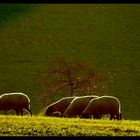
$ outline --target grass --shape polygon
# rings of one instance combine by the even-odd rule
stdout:
[[[0,93],[9,92],[23,92],[30,96],[33,113],[39,113],[42,108],[39,96],[43,91],[40,74],[36,71],[43,71],[47,69],[48,65],[48,58],[58,55],[62,55],[67,57],[70,59],[83,59],[91,62],[100,70],[111,72],[113,79],[108,83],[109,94],[116,96],[122,103],[123,114],[125,119],[133,119],[138,120],[140,115],[139,107],[140,105],[139,98],[140,88],[139,84],[140,74],[140,65],[139,56],[140,48],[139,46],[140,42],[139,40],[140,36],[139,32],[140,18],[140,5],[130,4],[85,4],[44,4],[42,5],[38,4],[34,7],[32,4],[27,6],[24,4],[20,6],[16,4],[0,4],[0,10],[2,11],[0,14],[0,85]]]
[[[34,117],[26,116],[18,116],[6,115],[8,116],[1,115],[0,118],[1,119],[0,124],[0,136],[140,136],[140,121],[138,120],[132,121],[134,120],[111,121],[107,119],[97,120],[93,119],[67,118],[48,117],[40,116],[32,116]]]

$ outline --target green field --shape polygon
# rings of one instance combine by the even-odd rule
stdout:
[[[0,93],[11,92],[24,92],[30,97],[33,114],[39,113],[43,108],[39,99],[39,96],[43,91],[40,74],[38,71],[43,71],[47,69],[48,59],[59,55],[64,56],[71,60],[79,59],[83,59],[91,62],[100,70],[111,72],[113,78],[108,85],[109,95],[115,95],[121,102],[123,115],[124,119],[140,120],[140,109],[139,111],[140,104],[139,99],[140,101],[140,62],[139,58],[140,54],[140,15],[140,4],[41,4],[0,4],[0,78]]]
[[[111,121],[107,119],[99,120],[90,119],[70,118],[72,119],[64,118],[49,117],[37,116],[30,117],[28,116],[22,116],[24,117],[18,116],[5,116],[1,115],[0,118],[0,136],[140,136],[140,121],[137,120],[133,121],[134,120]]]

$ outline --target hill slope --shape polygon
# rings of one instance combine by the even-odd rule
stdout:
[[[122,108],[125,119],[139,119],[140,113],[139,108],[140,104],[139,99],[140,88],[139,84],[140,74],[140,67],[139,54],[140,50],[139,46],[140,42],[140,27],[139,29],[140,21],[140,5],[128,4],[113,4],[115,5],[108,4],[104,5],[100,4],[59,4],[45,4],[41,5],[37,5],[36,8],[23,6],[20,10],[21,5],[18,6],[19,14],[13,13],[14,17],[9,15],[10,14],[5,15],[6,19],[1,22],[0,31],[0,90],[1,94],[4,92],[13,92],[18,91],[27,93],[31,99],[32,103],[33,112],[37,113],[42,109],[38,97],[38,95],[42,93],[42,86],[38,77],[35,72],[47,68],[47,60],[52,56],[59,55],[63,55],[71,59],[81,58],[90,61],[100,69],[104,69],[112,73],[113,79],[108,86],[111,92],[111,94],[119,98],[122,104]],[[14,5],[8,5],[5,11],[12,9]],[[2,15],[0,15],[0,20],[2,20]],[[3,16],[5,13],[3,9]],[[11,13],[16,10],[11,11]]]

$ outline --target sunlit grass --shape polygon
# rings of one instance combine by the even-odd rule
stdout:
[[[120,121],[114,120],[116,121],[111,121],[107,119],[98,120],[92,119],[69,118],[46,117],[42,116],[32,116],[34,117],[26,116],[18,116],[6,115],[8,116],[1,115],[0,118],[0,135],[3,136],[139,136],[140,134],[140,122],[139,120],[135,121],[129,120],[124,120]]]

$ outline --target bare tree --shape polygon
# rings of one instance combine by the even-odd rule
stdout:
[[[85,61],[81,60],[69,61],[64,57],[57,57],[53,59],[51,59],[48,63],[48,68],[46,72],[44,74],[43,80],[44,90],[42,95],[41,93],[41,98],[43,103],[44,103],[46,98],[52,96],[56,96],[60,93],[64,95],[64,96],[68,96],[93,94],[104,95],[107,91],[107,83],[109,78],[107,74],[97,72],[97,70],[89,63]]]

